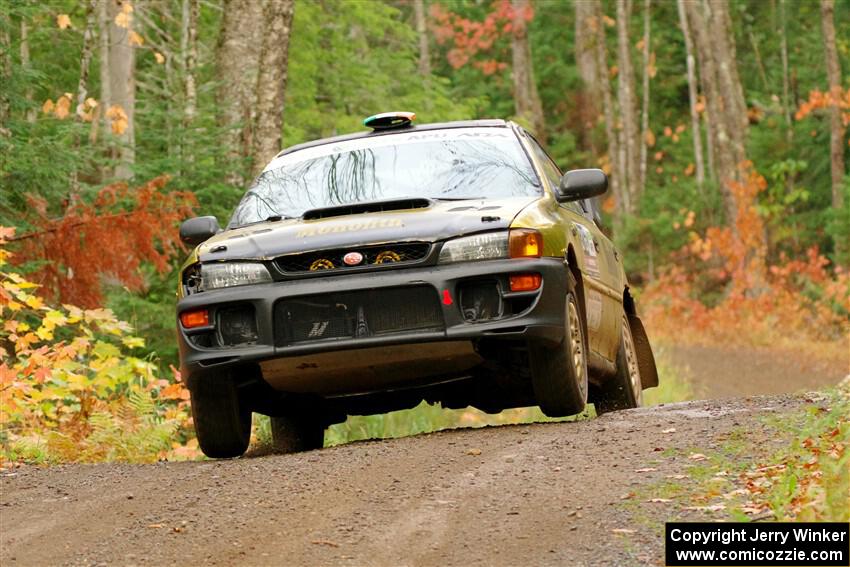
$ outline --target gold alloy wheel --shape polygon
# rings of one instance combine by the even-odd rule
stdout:
[[[631,333],[627,317],[624,315],[622,325],[622,341],[624,346],[629,380],[634,396],[635,401],[637,406],[642,405],[642,387],[639,367]]]
[[[586,381],[586,359],[584,351],[584,346],[583,333],[577,309],[574,301],[568,301],[569,339],[568,344],[570,358],[583,396],[586,395],[587,384]]]

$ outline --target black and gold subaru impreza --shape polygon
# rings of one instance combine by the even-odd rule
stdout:
[[[599,412],[640,406],[643,389],[658,385],[653,356],[627,284],[620,254],[597,226],[590,198],[606,191],[607,177],[599,169],[570,170],[564,176],[537,141],[519,125],[495,119],[413,126],[411,113],[388,113],[366,119],[371,131],[309,142],[285,149],[273,159],[241,199],[224,231],[213,216],[190,219],[180,227],[183,241],[197,246],[182,269],[177,314],[182,374],[190,390],[195,429],[203,452],[212,457],[240,456],[248,446],[253,411],[271,416],[275,450],[286,452],[322,447],[324,428],[351,415],[372,414],[413,407],[423,400],[450,408],[476,407],[487,412],[537,404],[550,417],[578,414],[591,401]]]

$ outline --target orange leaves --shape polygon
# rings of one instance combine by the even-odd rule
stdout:
[[[490,50],[499,38],[511,33],[513,29],[514,10],[510,0],[497,0],[492,3],[492,8],[483,21],[479,22],[462,17],[444,8],[441,4],[435,3],[431,5],[430,12],[434,36],[439,44],[451,43],[452,47],[447,54],[447,60],[452,67],[457,69],[469,63],[477,54]],[[508,64],[491,58],[484,61],[473,61],[473,65],[485,74],[493,74],[506,68]],[[530,4],[521,16],[524,21],[533,20],[533,9]]]
[[[65,14],[58,14],[56,17],[56,24],[59,29],[64,30],[72,26],[72,24],[69,15]]]
[[[818,110],[836,107],[842,110],[842,120],[844,125],[850,125],[850,88],[843,90],[840,87],[825,93],[818,90],[813,90],[809,92],[809,98],[805,101],[801,103],[795,115],[795,119],[802,120],[810,114]]]
[[[154,56],[157,63],[161,65],[165,63],[165,56],[158,52],[154,52]]]
[[[128,117],[122,106],[116,104],[109,107],[106,112],[106,118],[110,120],[111,128],[112,132],[117,135],[122,135],[126,130],[129,124]]]
[[[129,32],[128,43],[129,41],[130,45],[140,47],[144,45],[144,39],[141,35],[134,31]]]
[[[741,164],[740,180],[727,185],[737,204],[734,228],[720,227],[696,228],[699,220],[693,212],[683,208],[671,222],[673,230],[687,230],[687,243],[673,257],[672,265],[644,291],[647,324],[658,334],[680,342],[706,342],[766,345],[815,349],[829,359],[846,359],[846,341],[850,328],[845,314],[850,308],[850,273],[838,267],[830,269],[829,261],[813,248],[803,258],[789,259],[783,256],[771,265],[767,263],[764,222],[757,208],[759,194],[766,189],[767,182],[749,163]],[[700,301],[704,297],[712,297],[710,306]],[[689,164],[686,173],[694,171]]]
[[[20,248],[16,259],[20,262],[36,258],[45,261],[35,277],[45,285],[40,292],[46,297],[56,297],[88,307],[96,307],[100,302],[101,275],[109,274],[132,290],[143,289],[145,281],[139,269],[142,262],[151,262],[160,273],[169,269],[169,261],[183,248],[177,236],[177,223],[191,214],[195,201],[192,193],[163,191],[168,177],[159,177],[140,187],[131,188],[122,182],[102,188],[92,203],[78,202],[70,206],[61,218],[55,219],[37,199],[32,198],[31,216],[27,221],[38,228],[20,239]],[[83,313],[71,308],[67,316],[75,318],[108,319],[106,312],[94,310]],[[109,242],[109,250],[105,252],[101,244]]]

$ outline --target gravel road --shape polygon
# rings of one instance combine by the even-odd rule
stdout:
[[[678,404],[622,412],[587,421],[455,430],[393,440],[363,442],[300,454],[211,462],[162,463],[154,465],[72,465],[49,468],[23,467],[0,472],[0,565],[235,565],[661,565],[663,540],[659,531],[665,519],[706,520],[705,512],[684,512],[680,506],[643,502],[628,507],[621,496],[686,470],[688,460],[667,449],[712,448],[724,434],[744,428],[755,442],[768,435],[759,416],[796,410],[805,401],[788,395]]]

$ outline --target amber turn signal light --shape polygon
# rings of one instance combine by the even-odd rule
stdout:
[[[519,274],[515,275],[510,275],[509,279],[510,285],[510,290],[513,292],[518,292],[533,291],[540,288],[542,281],[542,276],[539,274]]]
[[[511,258],[522,258],[535,257],[539,258],[542,254],[543,248],[543,239],[542,235],[539,231],[531,229],[512,229],[509,234],[509,254]]]
[[[180,319],[183,327],[188,329],[209,326],[209,313],[207,309],[197,309],[199,310],[187,311],[180,314]]]

